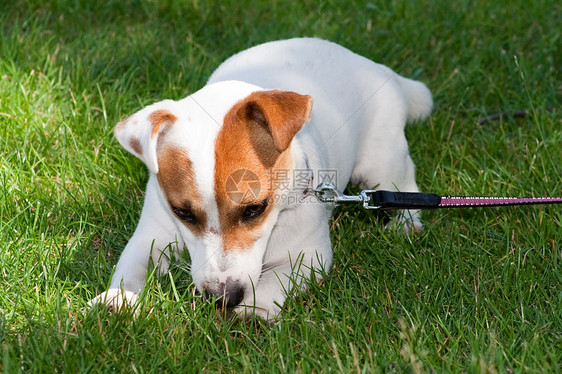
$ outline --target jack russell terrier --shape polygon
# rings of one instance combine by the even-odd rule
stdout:
[[[424,84],[401,77],[387,67],[373,62],[331,42],[312,38],[303,38],[266,43],[236,54],[220,65],[202,89],[179,101],[165,100],[146,107],[117,125],[114,134],[123,147],[145,163],[150,173],[144,204],[138,226],[119,259],[109,289],[92,300],[90,304],[102,303],[116,309],[135,302],[146,281],[149,262],[151,256],[160,273],[167,271],[170,255],[186,247],[190,254],[192,279],[198,290],[242,316],[254,314],[266,319],[278,316],[289,291],[304,286],[311,273],[329,269],[332,261],[329,220],[333,206],[316,201],[310,191],[326,177],[342,191],[349,182],[364,187],[417,192],[415,173],[404,132],[405,123],[425,119],[432,110],[432,95]],[[410,211],[396,218],[406,229],[421,229],[418,211]]]

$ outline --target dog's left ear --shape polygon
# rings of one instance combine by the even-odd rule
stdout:
[[[167,129],[177,121],[177,117],[174,113],[174,106],[175,102],[171,100],[165,100],[149,106],[134,114],[116,125],[114,132],[117,139],[124,148],[134,155],[141,159],[153,173],[158,174],[157,151],[158,139],[165,133]]]
[[[271,91],[258,91],[253,93],[245,100],[246,104],[242,109],[247,120],[264,128],[271,135],[275,147],[279,152],[283,152],[289,147],[290,143],[295,135],[310,118],[313,99],[309,96],[287,91],[273,90]]]

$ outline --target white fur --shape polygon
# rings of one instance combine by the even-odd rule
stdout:
[[[180,123],[171,127],[167,136],[189,151],[199,189],[209,216],[209,225],[216,229],[198,239],[172,215],[163,196],[155,176],[158,166],[153,153],[143,159],[151,172],[142,213],[138,227],[119,260],[108,292],[98,296],[90,303],[105,302],[109,295],[113,307],[128,301],[143,288],[146,281],[148,259],[151,254],[161,273],[167,271],[169,243],[177,243],[173,248],[187,247],[191,255],[193,281],[200,290],[206,282],[224,282],[228,276],[241,282],[250,290],[236,310],[241,315],[252,312],[264,318],[277,316],[288,292],[310,276],[310,272],[322,268],[327,271],[333,261],[328,222],[332,208],[304,196],[302,187],[284,191],[262,230],[262,235],[250,250],[232,254],[223,253],[213,186],[214,142],[225,114],[238,101],[259,89],[279,89],[310,95],[314,101],[311,119],[296,135],[291,146],[295,170],[310,168],[316,177],[321,169],[337,170],[337,186],[343,190],[350,181],[363,187],[409,191],[418,191],[404,130],[406,122],[425,119],[430,113],[432,105],[431,93],[422,83],[403,78],[384,66],[373,62],[333,43],[317,39],[304,38],[267,43],[242,52],[225,61],[213,74],[204,88],[193,95],[177,102],[164,101],[149,108],[171,108]],[[409,227],[421,228],[418,211],[405,213]],[[155,149],[147,135],[147,129],[127,129]],[[129,134],[117,134],[118,139],[133,153],[127,141]],[[127,292],[127,301],[117,302],[120,288]],[[141,123],[148,113],[146,108],[135,115]]]

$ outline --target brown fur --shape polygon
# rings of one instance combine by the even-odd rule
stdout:
[[[203,208],[202,199],[197,186],[191,162],[186,151],[173,147],[168,147],[162,149],[159,153],[158,158],[159,170],[157,176],[158,181],[171,207],[186,209],[190,209],[198,220],[197,224],[184,223],[196,236],[202,235],[206,229],[207,223],[207,217]]]
[[[129,144],[132,149],[139,155],[142,155],[143,151],[143,148],[141,143],[139,139],[135,137],[132,136],[130,139]]]
[[[177,121],[177,117],[169,111],[165,110],[156,110],[148,116],[148,120],[152,123],[152,137],[156,136],[159,133],[161,125],[167,122],[174,123]]]

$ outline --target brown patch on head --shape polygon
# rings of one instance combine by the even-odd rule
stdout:
[[[177,121],[177,117],[168,110],[156,110],[147,117],[152,124],[152,137],[159,133],[160,127],[163,123],[169,122],[172,124]]]
[[[130,144],[131,149],[139,155],[142,155],[143,151],[142,145],[139,139],[135,137],[132,136],[129,141],[129,146]]]
[[[215,145],[215,194],[219,211],[219,217],[225,250],[244,249],[250,247],[261,235],[260,229],[274,206],[273,196],[277,188],[281,185],[275,178],[280,178],[285,174],[277,172],[292,169],[292,161],[290,151],[290,143],[295,135],[309,118],[312,104],[312,98],[291,92],[276,90],[255,92],[236,104],[225,116],[223,126],[217,137]],[[247,220],[243,218],[247,209],[264,203],[267,198],[267,203],[263,211],[257,217]],[[232,185],[234,180],[235,187],[241,189],[240,199],[233,199]],[[250,179],[239,178],[240,170],[246,170],[245,176],[250,176]]]
[[[196,221],[184,221],[184,224],[191,230],[194,235],[199,236],[203,234],[206,228],[207,222],[207,216],[203,208],[202,199],[195,180],[195,177],[191,162],[186,151],[175,147],[168,147],[163,149],[159,152],[158,159],[159,170],[157,176],[158,181],[172,211],[177,210],[190,212]],[[175,212],[174,212],[179,219],[182,218]]]

